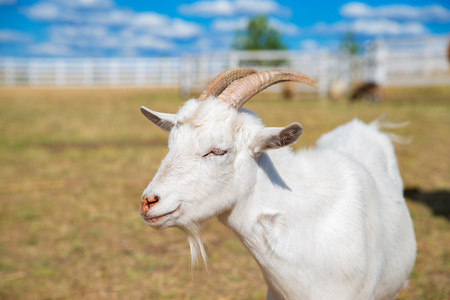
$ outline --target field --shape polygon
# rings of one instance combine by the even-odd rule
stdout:
[[[2,89],[0,96],[0,299],[265,299],[266,287],[257,265],[235,236],[215,219],[206,222],[203,229],[209,244],[209,271],[204,268],[190,272],[188,244],[184,234],[176,229],[157,231],[145,226],[139,215],[139,198],[167,151],[166,143],[167,135],[145,119],[139,112],[139,106],[144,105],[159,111],[176,112],[182,101],[175,90],[68,90]],[[405,194],[415,226],[418,244],[418,254],[415,268],[411,275],[409,288],[401,292],[398,299],[449,299],[450,288],[450,87],[391,89],[386,90],[386,101],[377,107],[362,102],[352,106],[342,103],[335,104],[307,96],[296,96],[292,101],[282,101],[278,94],[263,93],[245,106],[259,114],[267,126],[282,126],[298,120],[306,128],[295,149],[312,146],[321,134],[356,117],[369,122],[385,112],[394,121],[411,120],[410,126],[396,131],[400,135],[413,137],[412,144],[395,146],[405,187]]]

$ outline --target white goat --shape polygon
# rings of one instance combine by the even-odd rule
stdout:
[[[142,113],[155,124],[169,132],[169,151],[155,176],[143,193],[141,200],[141,214],[147,224],[158,229],[177,227],[187,232],[193,259],[199,253],[206,259],[198,229],[201,222],[215,216],[237,235],[258,263],[268,285],[267,299],[393,299],[406,282],[415,261],[416,245],[412,222],[402,194],[403,188],[392,144],[387,135],[379,131],[382,122],[376,121],[368,125],[356,120],[338,128],[320,138],[315,149],[303,150],[294,155],[287,146],[297,141],[303,130],[300,124],[294,123],[284,128],[266,128],[255,114],[241,108],[246,101],[263,89],[279,81],[296,81],[316,85],[309,77],[296,72],[268,71],[259,73],[249,69],[235,69],[223,73],[214,79],[199,98],[188,100],[177,114],[163,114],[141,107]]]
[[[346,93],[348,88],[348,84],[343,80],[339,78],[334,80],[330,83],[328,94],[329,98],[334,102],[338,102],[344,97]]]

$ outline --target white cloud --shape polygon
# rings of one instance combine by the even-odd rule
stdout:
[[[401,20],[429,21],[432,22],[450,22],[450,10],[440,5],[431,5],[419,7],[411,6],[410,5],[396,4],[373,7],[360,2],[350,2],[340,7],[340,14],[345,17],[350,18],[383,18]]]
[[[364,3],[356,2],[351,2],[344,4],[340,9],[340,14],[345,17],[351,18],[366,17],[371,14],[371,7]]]
[[[299,43],[300,49],[307,50],[315,50],[319,48],[319,44],[316,40],[310,39],[307,39],[303,40]]]
[[[192,22],[188,22],[178,18],[172,20],[166,27],[154,31],[155,35],[163,36],[168,38],[181,39],[188,39],[196,37],[201,34],[202,30],[200,26]]]
[[[115,10],[111,10],[99,12],[94,12],[89,14],[85,13],[84,18],[80,18],[80,22],[84,23],[99,24],[113,26],[119,26],[128,25],[135,17],[135,13],[131,11],[127,10],[113,9]]]
[[[178,10],[181,14],[207,17],[228,16],[232,16],[235,12],[233,4],[231,1],[223,0],[216,1],[198,1],[191,4],[184,4],[179,6]]]
[[[128,45],[134,48],[146,50],[160,50],[158,51],[167,50],[171,50],[175,48],[176,46],[174,43],[169,40],[163,39],[150,35],[140,35],[142,36],[137,36],[132,39]]]
[[[131,28],[138,31],[142,32],[151,33],[152,35],[174,39],[190,39],[199,36],[202,32],[202,28],[196,23],[187,21],[177,18],[169,18],[168,16],[152,12],[137,13],[130,24]]]
[[[239,30],[245,30],[247,27],[249,21],[249,17],[243,17],[236,19],[217,19],[212,22],[211,27],[214,31],[223,32],[235,32]],[[283,35],[294,36],[298,35],[301,29],[297,25],[288,22],[284,22],[274,18],[268,18],[268,25],[273,28],[274,28],[278,31]]]
[[[122,26],[129,25],[136,21],[137,14],[135,12],[128,10],[115,9],[97,10],[80,10],[69,7],[62,7],[54,3],[48,2],[41,2],[23,9],[23,13],[30,19],[43,22],[59,22],[83,24],[99,24],[113,26]]]
[[[87,1],[84,3],[79,0],[71,2],[59,0],[55,1],[48,0],[39,2],[31,6],[22,9],[22,12],[30,19],[43,22],[59,22],[82,23],[101,23],[113,25],[119,25],[129,21],[132,17],[132,13],[130,11],[115,9],[110,9],[105,6],[110,2],[100,3]]]
[[[300,28],[296,25],[292,23],[280,21],[280,20],[272,18],[270,18],[269,21],[269,25],[276,29],[277,30],[283,35],[293,36],[297,36],[300,32]]]
[[[240,17],[242,18],[234,19],[217,19],[212,22],[211,27],[214,31],[223,32],[235,32],[239,30],[243,30],[247,27],[249,19],[246,17]]]
[[[44,42],[46,43],[36,44],[31,46],[28,50],[30,54],[34,55],[55,56],[73,56],[76,54],[75,53],[72,49],[65,45],[61,45],[49,42]]]
[[[155,36],[157,36],[175,39],[190,39],[199,36],[202,32],[202,28],[196,23],[187,21],[177,18],[172,19],[165,15],[160,14],[152,12],[147,12],[145,13],[138,13],[133,19],[131,23],[131,27],[139,31],[150,33]]]
[[[282,6],[275,1],[271,0],[218,0],[216,1],[198,1],[191,4],[186,4],[178,6],[178,10],[181,14],[200,17],[207,17],[211,18],[216,17],[227,17],[241,15],[274,15],[287,16],[291,14],[291,9]]]
[[[5,29],[0,29],[0,44],[3,43],[22,43],[31,41],[31,36],[23,32],[15,30]]]
[[[231,50],[232,45],[234,40],[234,36],[229,34],[220,34],[214,33],[212,34],[204,35],[194,41],[191,50],[196,52],[205,53],[209,52],[226,51]]]
[[[33,4],[22,9],[22,13],[32,20],[47,23],[48,35],[44,41],[30,50],[32,54],[61,56],[72,55],[80,56],[85,55],[137,55],[151,51],[176,51],[182,45],[183,49],[198,50],[207,45],[208,49],[215,49],[219,47],[231,45],[232,33],[240,29],[245,29],[251,16],[260,14],[275,15],[284,17],[290,15],[290,9],[282,6],[274,0],[222,0],[214,1],[208,0],[198,1],[188,5],[180,5],[179,10],[187,14],[213,17],[220,16],[225,16],[230,19],[211,20],[211,30],[207,30],[198,23],[150,11],[138,12],[116,6],[113,0],[39,0]],[[283,35],[297,36],[301,30],[295,24],[270,17],[268,21],[271,26],[275,28]],[[191,44],[182,41],[187,40],[194,40]]]
[[[268,0],[235,0],[235,9],[236,13],[248,14],[253,15],[282,15],[286,16],[291,14],[291,10],[289,8],[280,6],[276,1]]]
[[[112,7],[114,4],[114,2],[110,0],[52,0],[55,2],[59,3],[63,6],[78,8],[97,9],[108,8]]]
[[[163,26],[168,24],[169,22],[169,17],[168,17],[164,15],[153,12],[145,12],[141,13],[138,13],[134,15],[132,20],[130,20],[130,24],[135,27],[149,28],[153,28]]]
[[[82,48],[101,48],[105,49],[112,48],[116,48],[121,44],[117,37],[105,27],[101,26],[82,26],[64,25],[62,26],[54,26],[50,28],[50,41],[56,44],[79,47]]]
[[[65,7],[48,0],[36,4],[25,9],[24,14],[30,18],[35,20],[47,22],[60,22],[72,24],[79,24],[83,26],[94,26],[98,25],[130,27],[134,30],[141,31],[157,36],[175,39],[190,39],[199,36],[202,32],[202,28],[196,23],[187,21],[177,18],[171,18],[168,16],[154,12],[141,12],[137,13],[129,10],[113,9],[89,10],[79,10],[80,5],[99,5],[107,5],[109,1],[106,2],[98,0],[78,0],[71,4],[71,7]],[[63,3],[67,4],[66,1],[57,0],[58,3]]]
[[[70,55],[90,55],[93,53],[104,53],[101,51],[109,50],[113,51],[117,54],[133,55],[137,55],[139,50],[169,51],[175,49],[176,44],[169,39],[156,36],[150,33],[138,32],[129,28],[117,31],[111,31],[108,27],[99,25],[87,25],[83,26],[67,25],[58,25],[50,28],[49,42],[33,47],[33,54],[48,55],[59,55],[63,56]]]
[[[18,1],[16,0],[0,0],[0,6],[5,5],[12,5],[16,3]]]
[[[54,3],[48,2],[39,2],[34,5],[26,8],[23,11],[26,16],[31,19],[41,21],[55,21],[60,20],[66,18],[62,12],[60,7]]]
[[[313,27],[313,32],[321,34],[340,34],[348,32],[352,32],[356,34],[371,36],[380,36],[384,35],[389,36],[416,35],[422,35],[427,33],[428,29],[422,24],[418,22],[400,22],[384,19],[358,19],[351,21],[342,21],[332,24],[318,23]]]
[[[204,52],[208,52],[214,49],[217,45],[213,43],[213,42],[210,38],[204,37],[202,37],[195,41],[194,46],[195,49],[198,49]]]

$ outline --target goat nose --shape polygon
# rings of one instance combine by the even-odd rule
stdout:
[[[158,201],[159,203],[160,197],[156,195],[143,195],[141,198],[141,206],[140,210],[142,215],[146,215],[144,214],[153,206],[157,204]]]

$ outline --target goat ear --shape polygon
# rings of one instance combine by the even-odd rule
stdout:
[[[293,123],[283,128],[265,128],[260,134],[257,140],[254,151],[257,155],[266,150],[280,148],[295,143],[299,138],[303,132],[303,128],[301,124],[297,123]]]
[[[176,119],[174,114],[161,113],[153,111],[141,105],[140,109],[143,115],[151,121],[156,125],[162,129],[169,132],[172,129],[176,122]]]

